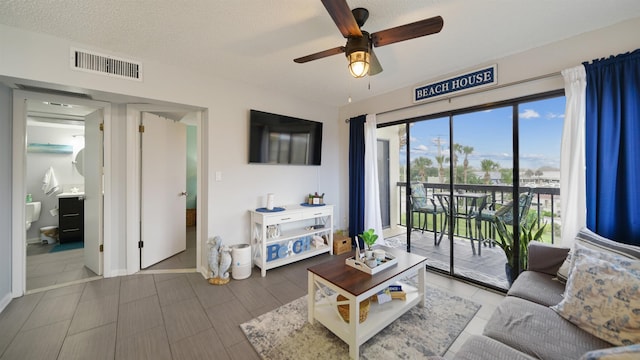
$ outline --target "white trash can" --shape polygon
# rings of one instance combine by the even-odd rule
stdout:
[[[231,270],[233,279],[238,280],[245,279],[250,277],[252,269],[251,252],[251,246],[248,244],[239,244],[231,246],[232,252],[232,266]]]

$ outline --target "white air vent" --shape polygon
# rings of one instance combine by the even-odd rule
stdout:
[[[71,48],[71,65],[72,69],[112,76],[135,80],[142,81],[142,64],[138,62],[100,54],[83,50]]]

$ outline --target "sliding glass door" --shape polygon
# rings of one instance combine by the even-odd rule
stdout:
[[[453,272],[458,275],[502,288],[507,288],[504,263],[506,258],[501,248],[494,246],[495,235],[491,215],[511,200],[513,191],[512,173],[514,168],[513,131],[513,106],[508,106],[475,111],[452,116],[452,145],[449,150],[452,161],[451,176],[454,180],[452,193],[447,197],[450,201],[450,212],[455,224],[451,241],[454,255]]]
[[[506,221],[508,229],[513,231],[512,219],[523,215],[527,224],[542,226],[547,222],[543,242],[557,242],[561,222],[559,204],[559,168],[560,144],[565,100],[560,91],[539,96],[481,107],[380,125],[378,129],[379,146],[383,142],[389,149],[380,154],[380,176],[381,192],[388,194],[381,206],[387,209],[389,226],[385,231],[385,238],[390,244],[427,257],[427,267],[500,289],[508,289],[505,268],[506,254],[497,244],[496,221]],[[523,204],[519,199],[520,194],[531,195]]]

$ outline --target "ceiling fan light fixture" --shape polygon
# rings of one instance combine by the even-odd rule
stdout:
[[[369,52],[365,51],[354,51],[347,56],[349,63],[348,67],[350,72],[353,77],[358,78],[363,77],[367,75],[369,71],[370,61],[370,56]]]

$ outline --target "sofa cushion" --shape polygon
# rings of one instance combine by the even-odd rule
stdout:
[[[579,232],[575,239],[574,246],[577,244],[600,251],[600,252],[614,254],[633,259],[640,259],[640,247],[619,243],[601,236],[584,227]],[[573,262],[572,255],[575,250],[573,247],[563,264],[561,266],[557,273],[558,279],[562,282],[566,282]]]
[[[515,297],[507,296],[497,307],[484,329],[484,334],[515,349],[541,359],[552,359],[556,360],[567,359],[577,359],[588,351],[610,347],[612,345],[584,331],[567,321],[548,307]]]
[[[570,273],[563,301],[551,308],[563,317],[582,329],[604,340],[616,345],[631,345],[640,342],[640,261],[621,258],[613,263],[603,258],[593,256],[593,250],[577,248],[574,254],[574,266]]]
[[[485,360],[489,359],[494,360],[529,360],[536,359],[488,337],[482,336],[474,335],[467,339],[459,350],[455,353],[454,360]]]
[[[562,301],[565,288],[564,284],[554,280],[554,276],[543,273],[532,271],[525,271],[520,274],[507,293],[508,296],[513,296],[534,302],[541,305],[547,306],[556,305]]]

